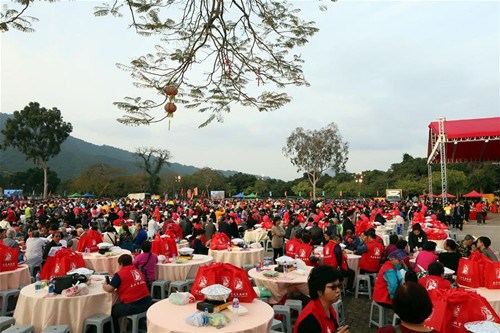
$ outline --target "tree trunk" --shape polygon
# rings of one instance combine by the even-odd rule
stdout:
[[[44,175],[44,184],[43,189],[44,187],[43,194],[43,199],[47,199],[48,191],[48,167],[47,163],[44,163],[42,167],[43,167]]]

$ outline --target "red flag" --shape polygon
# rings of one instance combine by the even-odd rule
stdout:
[[[310,191],[309,196],[312,197],[312,191]]]
[[[194,193],[193,194],[194,196],[198,196],[198,189],[196,186],[193,190]]]
[[[379,197],[379,191],[377,189],[377,197]]]
[[[340,197],[342,197],[342,191],[340,191],[339,194]]]
[[[285,197],[287,197],[287,191],[284,192]]]
[[[192,193],[191,189],[188,189],[187,192],[187,198],[190,199],[191,199],[191,195]]]
[[[184,190],[185,189],[181,188],[180,193],[180,197],[183,197],[184,195]]]

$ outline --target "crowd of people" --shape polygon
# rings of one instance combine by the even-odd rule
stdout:
[[[142,250],[142,254],[134,259],[126,254],[119,259],[121,269],[103,288],[107,291],[118,291],[122,303],[113,307],[113,317],[140,312],[152,303],[147,286],[154,280],[157,256],[151,252],[151,242],[158,233],[173,232],[178,239],[187,238],[197,254],[206,254],[214,233],[224,233],[230,238],[241,238],[246,230],[258,227],[268,230],[275,259],[283,254],[300,259],[310,266],[316,266],[309,277],[310,303],[302,313],[296,328],[297,332],[312,332],[309,327],[334,327],[340,332],[349,332],[348,328],[337,326],[329,307],[339,296],[339,281],[346,279],[346,293],[354,293],[355,273],[347,264],[346,249],[361,256],[359,263],[360,274],[375,274],[373,299],[386,308],[394,308],[401,318],[403,326],[419,325],[424,321],[407,311],[399,315],[396,304],[407,304],[412,296],[421,293],[420,285],[427,289],[451,287],[443,277],[445,267],[456,271],[459,259],[478,251],[494,261],[498,260],[490,248],[491,240],[484,235],[476,239],[469,234],[457,243],[451,239],[447,239],[442,253],[436,253],[436,243],[429,240],[420,223],[412,223],[407,237],[394,234],[389,237],[389,243],[386,247],[373,227],[360,229],[369,221],[384,225],[388,218],[403,225],[419,214],[438,214],[444,222],[461,229],[462,224],[446,217],[456,212],[464,219],[465,210],[461,203],[454,203],[452,208],[411,201],[391,203],[368,200],[326,200],[322,201],[300,200],[171,200],[154,201],[142,200],[51,199],[44,201],[19,200],[11,201],[0,201],[2,216],[0,223],[0,238],[5,246],[20,248],[20,260],[33,267],[42,265],[54,247],[64,246],[78,252],[93,251],[86,240],[91,237],[134,252]],[[429,275],[418,280],[417,273],[425,270]],[[477,218],[483,223],[484,214]],[[402,271],[408,271],[403,278]],[[321,252],[315,251],[320,246]]]

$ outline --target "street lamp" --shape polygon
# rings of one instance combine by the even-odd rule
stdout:
[[[363,174],[361,173],[357,173],[354,175],[355,181],[355,182],[359,184],[359,188],[361,188],[361,184],[363,183]],[[358,197],[360,197],[360,191],[358,191]]]

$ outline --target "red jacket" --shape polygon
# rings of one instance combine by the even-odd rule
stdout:
[[[363,253],[359,263],[359,268],[371,272],[378,272],[380,269],[380,261],[384,252],[384,246],[375,240],[372,241],[368,242],[367,241],[366,245],[368,249],[368,252]]]
[[[309,266],[313,266],[310,261],[310,257],[313,251],[314,247],[309,244],[301,243],[296,246],[295,247],[295,255],[296,253],[298,259],[300,259]]]
[[[297,333],[300,325],[301,321],[311,314],[313,315],[321,327],[321,333],[334,333],[339,326],[337,321],[336,314],[332,305],[329,309],[330,313],[330,318],[327,317],[325,310],[321,302],[318,297],[318,299],[310,301],[306,306],[300,313],[294,326],[294,333]]]
[[[451,289],[451,283],[447,280],[441,277],[442,276],[437,276],[429,275],[418,280],[418,283],[428,290],[439,289]]]
[[[332,266],[333,268],[337,269],[338,265],[336,257],[334,251],[336,244],[334,241],[329,241],[323,248],[323,263],[326,265]]]
[[[299,244],[301,244],[300,240],[297,238],[291,238],[285,245],[285,254],[290,257],[293,258],[295,258],[296,248]]]
[[[387,304],[391,304],[393,303],[389,293],[387,282],[384,278],[384,273],[389,270],[396,270],[396,268],[391,261],[386,261],[380,270],[375,281],[374,291],[372,296],[373,301]]]
[[[150,295],[143,274],[136,267],[132,265],[128,265],[119,270],[117,273],[120,277],[121,283],[117,290],[121,301],[126,304],[134,302],[143,298]]]

